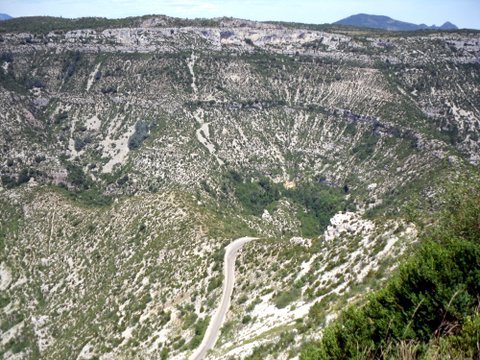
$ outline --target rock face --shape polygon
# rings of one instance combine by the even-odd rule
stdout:
[[[415,236],[415,227],[395,215],[410,198],[418,196],[434,201],[436,181],[478,169],[480,158],[480,41],[478,32],[397,34],[263,23],[227,18],[191,21],[157,16],[120,20],[32,20],[1,25],[0,46],[0,188],[1,354],[49,358],[158,358],[162,356],[185,358],[197,346],[206,322],[220,296],[222,248],[233,238],[254,234],[264,239],[245,246],[238,260],[240,272],[226,327],[213,358],[251,353],[250,339],[259,339],[255,345],[278,341],[276,326],[293,328],[296,318],[305,316],[315,302],[330,298],[324,310],[330,319],[341,301],[353,298],[355,285],[378,286]],[[345,201],[324,232],[312,225],[311,212],[322,205],[298,192],[309,187],[336,190]]]
[[[478,62],[480,47],[476,34],[437,34],[402,37],[368,36],[363,38],[324,31],[284,28],[274,25],[221,20],[218,27],[154,27],[162,23],[151,18],[146,28],[85,29],[42,34],[28,33],[7,33],[2,35],[2,71],[5,82],[2,93],[2,121],[6,130],[0,139],[3,159],[22,158],[11,166],[3,165],[2,174],[17,176],[24,167],[37,167],[45,178],[53,179],[63,166],[58,160],[60,155],[81,163],[88,177],[99,179],[101,174],[114,172],[129,163],[137,170],[137,187],[145,186],[147,182],[176,183],[189,186],[207,177],[216,166],[226,162],[237,168],[251,164],[263,172],[278,173],[288,180],[292,169],[289,157],[295,157],[294,165],[340,183],[353,171],[363,177],[392,172],[383,168],[366,172],[361,167],[370,167],[377,151],[392,158],[390,163],[415,163],[396,158],[399,152],[387,152],[384,148],[409,143],[426,153],[421,156],[429,164],[428,156],[437,157],[454,149],[473,164],[478,163]],[[135,151],[128,147],[128,140],[139,120],[146,122],[150,134],[143,147]],[[42,151],[47,160],[36,164],[34,157]],[[27,128],[30,134],[28,140],[24,135]],[[405,157],[416,156],[410,150]]]

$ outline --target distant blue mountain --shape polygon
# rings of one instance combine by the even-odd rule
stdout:
[[[439,27],[439,29],[444,30],[454,30],[458,29],[458,27],[450,22],[446,21],[443,25]]]
[[[457,26],[449,22],[445,22],[442,26],[438,27],[434,25],[432,26],[428,26],[424,24],[419,25],[411,23],[399,21],[386,16],[363,14],[357,14],[338,21],[333,24],[360,27],[364,27],[380,29],[391,31],[412,31],[424,29],[451,30],[458,29]]]
[[[12,19],[13,17],[7,14],[0,13],[0,21]]]

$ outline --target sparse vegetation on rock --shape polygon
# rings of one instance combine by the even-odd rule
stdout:
[[[288,23],[262,23],[229,18],[186,20],[156,15],[124,19],[19,18],[0,23],[0,179],[0,357],[39,358],[187,358],[200,342],[222,292],[224,247],[239,236],[254,236],[260,239],[246,245],[236,259],[236,278],[231,307],[211,358],[280,358],[324,351],[320,334],[329,323],[325,341],[350,352],[356,340],[374,356],[390,345],[391,354],[406,348],[424,355],[446,346],[468,357],[478,320],[472,309],[475,289],[470,279],[476,247],[462,240],[473,235],[453,225],[446,235],[424,235],[430,224],[418,221],[446,206],[441,197],[446,182],[464,175],[478,183],[480,98],[478,57],[480,53],[477,30],[396,33]],[[344,339],[335,332],[343,318],[363,332]],[[433,298],[420,291],[419,278],[442,289],[441,299]],[[419,293],[416,299],[404,295],[404,314],[394,312],[403,288]],[[411,316],[425,316],[432,310],[431,320],[408,327],[407,336],[401,337]],[[433,259],[452,272],[431,273],[423,266]],[[419,255],[398,270],[399,261],[419,248]],[[363,327],[380,305],[378,326]],[[359,308],[332,320],[353,302]],[[365,293],[381,289],[369,305]],[[444,314],[446,323],[432,338]],[[449,289],[453,279],[464,285]],[[386,315],[396,320],[388,329]],[[456,260],[469,262],[460,268]]]

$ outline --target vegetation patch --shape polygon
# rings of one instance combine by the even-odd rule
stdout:
[[[293,287],[293,288],[287,291],[283,291],[279,292],[273,297],[273,301],[277,308],[282,309],[280,308],[284,308],[299,298],[301,294],[301,290],[295,287]]]
[[[135,131],[130,137],[128,140],[128,146],[130,150],[134,150],[138,148],[148,137],[149,132],[149,128],[148,124],[142,121],[140,121],[135,124]]]
[[[269,178],[262,176],[258,177],[258,180],[250,180],[243,176],[237,172],[232,170],[227,175],[222,186],[222,190],[233,193],[246,212],[252,215],[260,216],[264,210],[274,211],[278,200],[284,198],[296,205],[299,210],[297,212],[297,217],[301,224],[302,235],[309,237],[321,234],[328,224],[331,217],[339,211],[349,208],[353,208],[353,204],[345,200],[346,189],[332,186],[324,181],[308,181],[298,184],[295,188],[285,189],[282,184],[273,183]]]
[[[210,319],[211,318],[207,317],[203,319],[199,319],[195,324],[194,329],[194,336],[190,342],[189,345],[189,349],[193,349],[197,348],[200,344],[203,338],[209,323]]]

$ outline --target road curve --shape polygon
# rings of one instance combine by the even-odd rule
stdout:
[[[258,238],[250,237],[241,237],[243,238],[236,239],[225,248],[224,265],[224,274],[223,293],[219,304],[211,320],[203,338],[202,342],[190,357],[190,360],[200,360],[204,358],[209,350],[215,345],[220,329],[224,322],[226,313],[229,307],[234,284],[234,272],[235,262],[238,251],[244,244]]]

